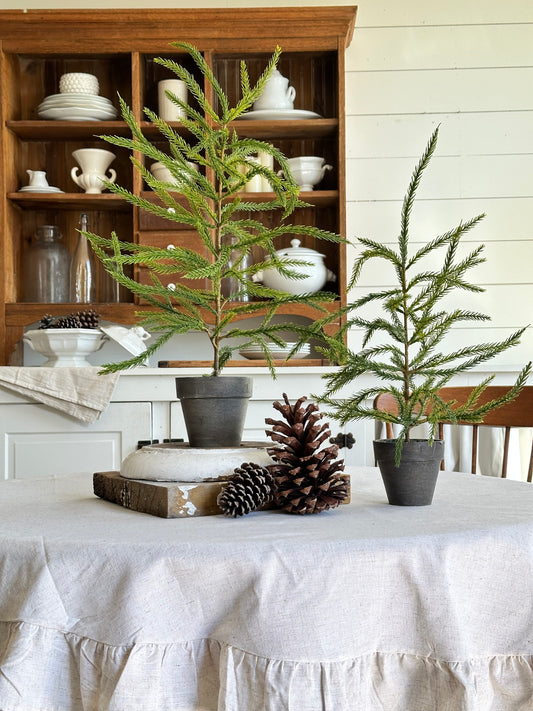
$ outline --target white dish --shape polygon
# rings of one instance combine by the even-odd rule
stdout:
[[[107,336],[98,329],[74,329],[65,328],[61,329],[38,329],[26,331],[23,340],[34,350],[49,359],[42,366],[49,367],[78,367],[91,366],[90,362],[86,360],[86,356],[99,350],[107,339]]]
[[[87,120],[110,120],[116,117],[116,110],[93,109],[87,108],[66,107],[64,108],[57,108],[38,111],[38,115],[42,118],[52,120],[78,121]]]
[[[65,192],[56,187],[50,186],[41,188],[29,186],[24,186],[17,191],[19,192],[43,193],[62,193]]]
[[[85,100],[77,100],[73,98],[65,100],[57,99],[46,99],[38,106],[38,110],[48,108],[58,108],[71,106],[82,107],[88,106],[89,107],[101,108],[111,110],[115,108],[109,100],[99,100],[95,99]]]
[[[118,325],[111,324],[107,326],[100,326],[100,330],[130,353],[136,356],[146,351],[147,347],[144,341],[150,338],[150,334],[141,327],[136,327],[128,328]]]
[[[264,355],[259,345],[252,344],[239,350],[240,355],[241,355],[247,359],[254,360],[264,359]],[[286,347],[282,347],[274,344],[271,344],[269,348],[272,356],[276,359],[286,359],[292,351],[293,344],[288,343]],[[310,344],[303,344],[299,349],[292,357],[295,358],[306,358],[310,353]]]
[[[98,94],[82,93],[61,93],[59,94],[53,94],[46,97],[43,101],[52,100],[77,100],[82,101],[93,100],[97,100],[110,101],[107,98]]]
[[[244,358],[252,360],[260,360],[264,359],[264,355],[262,351],[254,351],[246,349],[243,349],[238,351]],[[292,349],[287,349],[285,350],[271,351],[271,355],[276,359],[286,359],[289,355]],[[309,354],[308,350],[301,349],[292,356],[292,358],[306,358]]]
[[[239,119],[246,120],[289,120],[312,119],[323,118],[318,114],[311,111],[295,109],[266,109],[262,110],[256,110],[248,112],[240,116]]]

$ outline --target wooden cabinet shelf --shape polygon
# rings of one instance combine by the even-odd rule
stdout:
[[[46,193],[16,192],[7,194],[7,198],[12,202],[19,205],[22,209],[35,210],[109,210],[128,211],[132,209],[121,196],[109,193],[96,194],[74,193]]]
[[[33,120],[7,120],[6,127],[19,138],[28,141],[56,141],[91,140],[100,135],[106,135],[131,136],[130,131],[126,123],[121,121],[55,121]]]
[[[288,361],[286,360],[274,359],[273,363],[276,368],[283,367],[318,367],[330,365],[329,361],[315,358],[300,359],[292,358]],[[203,360],[186,360],[182,361],[158,361],[158,367],[165,368],[207,368],[212,367],[212,362]],[[230,360],[226,363],[226,367],[268,367],[268,361],[261,359],[249,360],[243,359]]]
[[[1,156],[0,195],[0,364],[21,364],[20,342],[24,328],[47,313],[62,314],[78,308],[71,304],[37,304],[24,302],[24,268],[36,229],[42,224],[57,224],[71,253],[75,249],[80,212],[88,213],[90,230],[107,236],[114,230],[122,241],[158,245],[177,244],[196,249],[201,238],[188,226],[151,215],[112,193],[83,194],[71,179],[74,151],[86,147],[111,149],[116,157],[111,167],[117,172],[117,183],[136,195],[152,200],[153,195],[131,164],[129,151],[102,141],[101,136],[131,137],[125,121],[55,121],[38,119],[38,107],[46,97],[59,93],[59,77],[66,72],[89,72],[99,77],[101,95],[118,107],[117,94],[122,96],[146,135],[161,151],[168,152],[168,139],[145,117],[144,106],[157,113],[157,83],[173,74],[154,59],[171,56],[203,81],[190,57],[169,43],[179,39],[197,46],[233,105],[240,99],[239,61],[245,60],[253,84],[264,69],[277,44],[283,49],[278,68],[296,89],[295,109],[316,114],[299,114],[298,119],[235,120],[230,127],[240,136],[269,141],[288,157],[317,155],[333,166],[316,189],[299,195],[308,206],[298,208],[290,218],[295,225],[307,224],[345,236],[345,163],[344,52],[352,37],[356,7],[317,7],[193,9],[176,11],[155,10],[0,10],[0,83],[3,92],[0,107]],[[307,237],[304,245],[323,253],[326,265],[337,277],[335,306],[346,304],[346,246]],[[135,312],[146,307],[134,303],[130,293],[120,290],[120,303],[110,303],[104,287],[93,305],[103,319],[129,324],[135,323]],[[17,191],[28,182],[27,170],[46,171],[49,184],[66,191],[62,193],[33,193]],[[280,310],[280,316],[315,319],[318,313],[310,307],[295,305]],[[282,210],[253,211],[253,217],[272,227],[282,223]],[[273,193],[242,193],[243,203],[270,202]],[[179,121],[170,126],[187,140],[195,140]],[[148,275],[138,267],[132,276],[142,282]],[[278,249],[289,245],[281,229]],[[207,95],[217,103],[210,86],[205,87]],[[101,285],[108,277],[102,267]],[[252,365],[251,361],[235,361],[240,365]]]
[[[338,119],[334,118],[322,118],[320,119],[261,121],[239,120],[231,123],[231,127],[242,137],[273,139],[286,137],[298,139],[309,138],[320,138],[330,136],[334,136],[338,128]]]

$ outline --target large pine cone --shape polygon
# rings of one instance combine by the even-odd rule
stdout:
[[[319,424],[322,417],[316,404],[310,403],[303,407],[306,397],[302,397],[292,407],[285,393],[283,393],[284,403],[276,402],[272,404],[283,416],[287,422],[266,418],[265,423],[273,427],[265,433],[280,446],[268,449],[268,453],[275,462],[269,468],[275,478],[276,486],[275,499],[277,506],[290,513],[303,514],[318,513],[324,510],[337,507],[348,495],[348,486],[347,477],[340,473],[344,470],[344,462],[336,459],[339,446],[333,445],[320,449],[324,441],[330,438],[329,423]]]
[[[247,514],[263,506],[272,500],[275,482],[273,477],[267,468],[251,463],[243,463],[240,467],[236,468],[233,475],[217,497],[217,502],[224,515],[235,517]]]

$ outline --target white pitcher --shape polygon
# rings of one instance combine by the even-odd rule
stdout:
[[[36,188],[48,188],[49,186],[47,180],[45,171],[36,171],[28,169],[26,172],[29,177],[29,186]]]
[[[285,77],[276,69],[275,69],[266,83],[263,92],[253,105],[254,110],[264,110],[268,109],[273,110],[292,110],[294,107],[294,100],[296,92],[294,87],[289,85],[289,79]]]
[[[87,148],[75,150],[72,154],[81,167],[82,173],[78,175],[79,168],[76,166],[72,168],[71,173],[72,180],[87,193],[101,193],[105,188],[103,181],[115,182],[116,178],[116,172],[112,169],[108,167],[116,157],[113,153],[104,149]],[[109,171],[109,176],[105,174]]]

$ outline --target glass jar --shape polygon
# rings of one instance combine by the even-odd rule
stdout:
[[[44,225],[37,228],[31,247],[25,256],[24,269],[24,301],[29,302],[50,303],[69,302],[69,283],[70,257],[68,249],[60,242],[62,236],[58,227],[54,225]]]

